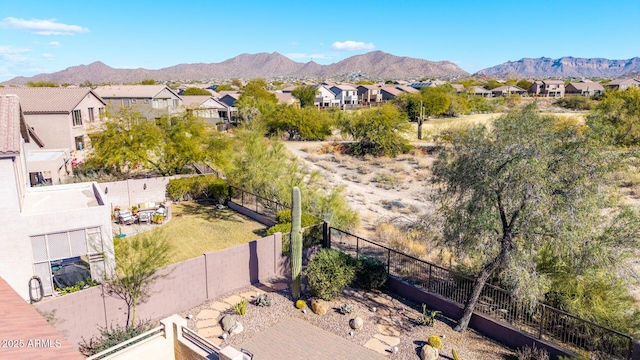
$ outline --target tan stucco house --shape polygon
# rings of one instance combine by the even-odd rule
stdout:
[[[182,98],[178,94],[168,87],[164,85],[111,85],[98,87],[94,90],[105,102],[109,104],[110,111],[116,111],[121,108],[133,108],[139,111],[148,118],[158,118],[168,113],[175,114],[184,111]]]

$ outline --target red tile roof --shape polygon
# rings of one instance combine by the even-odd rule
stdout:
[[[43,359],[52,360],[65,360],[84,359],[77,349],[73,346],[29,304],[9,286],[7,282],[0,277],[0,338],[2,342],[0,346],[0,359],[25,360]]]
[[[0,95],[14,94],[19,96],[24,114],[39,113],[70,113],[90,92],[102,101],[91,89],[85,88],[0,88]]]
[[[17,96],[0,96],[0,156],[7,155],[16,155],[20,153],[20,135],[21,116],[20,101]]]

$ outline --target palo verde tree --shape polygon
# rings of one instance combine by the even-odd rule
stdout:
[[[106,277],[107,293],[123,300],[127,306],[127,326],[135,326],[137,305],[146,302],[151,295],[151,290],[154,282],[168,275],[158,271],[168,264],[172,249],[167,236],[161,232],[146,232],[128,239],[121,239],[115,247],[116,270]]]
[[[332,126],[338,113],[326,111],[319,111],[313,107],[301,108],[289,105],[280,104],[276,106],[275,111],[269,112],[263,119],[266,124],[267,135],[272,135],[284,133],[288,134],[288,140],[323,140],[331,134]]]
[[[627,147],[640,145],[640,89],[632,88],[622,91],[608,91],[605,95],[604,99],[597,105],[592,114],[587,117],[587,123],[598,135],[602,142],[616,146]]]
[[[638,250],[638,222],[634,212],[619,207],[605,189],[611,163],[586,135],[586,126],[540,114],[533,104],[498,118],[491,130],[484,126],[474,126],[453,134],[451,144],[440,153],[433,167],[434,180],[439,187],[434,196],[443,222],[443,244],[456,250],[462,257],[465,253],[476,264],[477,274],[456,330],[463,331],[467,326],[482,290],[490,277],[500,277],[520,298],[539,299],[544,290],[545,276],[536,271],[536,255],[542,247],[550,247],[552,252],[581,260],[573,263],[576,268],[590,264],[610,269],[628,254]]]
[[[395,156],[399,154],[408,152],[411,148],[409,141],[403,135],[411,128],[405,113],[398,110],[396,106],[392,104],[385,104],[385,105],[369,109],[363,110],[359,113],[339,120],[341,132],[350,136],[357,142],[352,145],[352,152],[357,155],[371,154],[377,156]]]
[[[187,96],[212,96],[212,93],[205,89],[196,87],[191,87],[186,89],[185,89],[182,94],[182,95]]]
[[[295,88],[291,93],[292,95],[300,101],[300,105],[302,108],[306,107],[313,106],[316,95],[316,90],[315,86],[311,85],[302,85]]]

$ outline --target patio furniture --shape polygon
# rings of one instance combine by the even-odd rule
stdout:
[[[139,212],[138,215],[138,222],[141,223],[146,222],[144,223],[150,224],[152,219],[151,213],[147,211],[143,212]]]
[[[121,210],[119,214],[119,223],[122,224],[128,224],[126,225],[132,224],[135,222],[135,218],[133,214],[128,210]]]

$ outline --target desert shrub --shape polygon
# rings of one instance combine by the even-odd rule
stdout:
[[[324,300],[331,300],[342,293],[345,287],[349,285],[354,279],[356,274],[357,262],[354,258],[337,250],[323,249],[311,259],[306,271],[308,285],[315,295]]]
[[[534,347],[535,345],[532,347],[526,346],[520,349],[516,350],[516,356],[518,360],[549,360],[549,355],[547,351],[543,349]]]
[[[222,203],[229,199],[229,186],[227,182],[214,176],[195,176],[193,177],[174,179],[170,180],[167,189],[168,195],[173,201],[203,199],[212,199],[218,203]]]
[[[79,346],[79,351],[86,356],[90,356],[112,347],[123,342],[146,332],[152,329],[154,324],[148,321],[142,321],[135,325],[127,327],[119,325],[100,328],[100,335],[94,336],[87,341],[83,336]]]
[[[435,310],[428,310],[426,304],[422,304],[422,320],[421,318],[422,325],[429,326],[433,327],[435,323],[435,319],[438,314],[441,314],[441,311]]]
[[[265,294],[260,294],[255,301],[255,305],[261,307],[267,307],[272,305],[272,299],[267,296],[269,295]]]
[[[428,345],[432,346],[433,348],[437,349],[441,348],[442,344],[442,340],[439,336],[433,335],[429,337],[427,341]]]
[[[360,258],[356,275],[357,281],[360,286],[368,290],[378,289],[384,286],[387,279],[387,273],[386,264],[377,258],[365,257]]]
[[[296,308],[301,310],[306,308],[306,302],[304,300],[300,299],[296,301],[295,306]]]
[[[276,220],[278,223],[267,230],[266,235],[269,236],[277,232],[280,232],[284,234],[291,232],[291,210],[285,210],[277,212],[276,216]],[[303,248],[307,248],[322,243],[322,226],[316,226],[303,230]],[[310,214],[303,213],[301,217],[301,227],[304,228],[323,222],[322,220]],[[289,254],[290,250],[290,237],[286,236],[283,236],[283,245],[282,250],[283,254]]]
[[[592,110],[594,103],[590,98],[583,96],[566,96],[555,101],[554,105],[569,109],[576,110]]]
[[[354,308],[352,304],[350,304],[344,303],[346,304],[341,304],[339,308],[339,312],[344,315],[352,313],[354,310]]]
[[[304,227],[308,226],[322,222],[322,220],[310,214],[306,213],[302,213],[301,220],[301,226]],[[292,218],[291,211],[290,209],[284,210],[277,212],[276,216],[276,220],[279,224],[282,223],[292,223]]]
[[[246,299],[244,299],[237,303],[233,306],[237,314],[242,316],[246,314],[247,303],[248,303]]]

